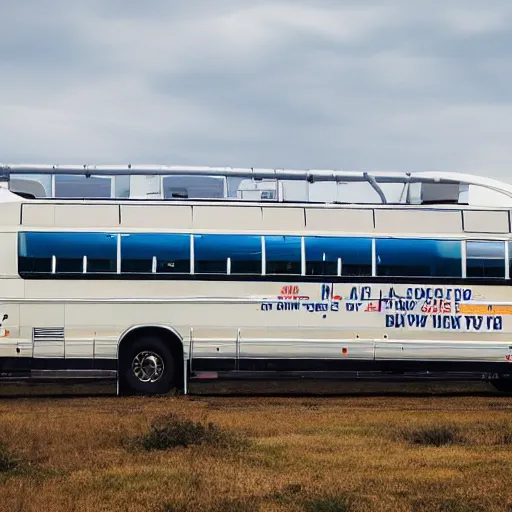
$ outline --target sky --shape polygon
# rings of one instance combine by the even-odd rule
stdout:
[[[277,168],[416,171],[439,170],[472,173],[512,182],[512,2],[508,0],[281,0],[271,1],[241,0],[46,0],[0,1],[0,163],[151,164],[225,166]]]

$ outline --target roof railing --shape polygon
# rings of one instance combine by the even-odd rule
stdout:
[[[103,176],[107,177],[124,176],[192,176],[238,178],[244,178],[256,181],[268,180],[283,181],[305,181],[311,184],[319,182],[335,182],[339,183],[366,182],[374,189],[383,203],[388,202],[381,186],[390,183],[400,183],[408,186],[415,183],[429,184],[448,184],[471,185],[482,187],[503,194],[512,199],[512,185],[488,178],[475,175],[451,172],[433,171],[417,172],[322,170],[305,170],[226,167],[150,165],[60,165],[38,164],[0,164],[0,181],[9,181],[12,176],[23,175],[70,175],[90,177]]]

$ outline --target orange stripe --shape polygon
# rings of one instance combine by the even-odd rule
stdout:
[[[491,315],[508,315],[512,314],[512,305],[482,305],[460,304],[460,313],[463,314]]]

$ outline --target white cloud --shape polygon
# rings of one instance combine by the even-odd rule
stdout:
[[[507,33],[512,9],[507,1],[482,2],[455,0],[443,2],[434,9],[431,2],[386,1],[231,1],[178,3],[155,0],[148,5],[130,0],[105,2],[88,0],[13,3],[0,0],[0,15],[3,22],[0,45],[0,161],[119,163],[127,162],[270,167],[422,170],[428,168],[480,173],[511,180],[512,153],[507,139],[512,109],[510,54],[512,35]]]
[[[498,30],[507,29],[510,25],[512,10],[508,9],[491,9],[492,3],[483,3],[478,7],[469,9],[464,7],[442,10],[440,16],[443,22],[453,31],[463,36],[475,36],[492,33]]]

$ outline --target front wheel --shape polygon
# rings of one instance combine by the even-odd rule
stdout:
[[[124,391],[137,394],[166,394],[175,386],[177,377],[176,362],[171,351],[165,343],[158,337],[146,336],[135,340],[123,353],[120,362],[120,382]]]

